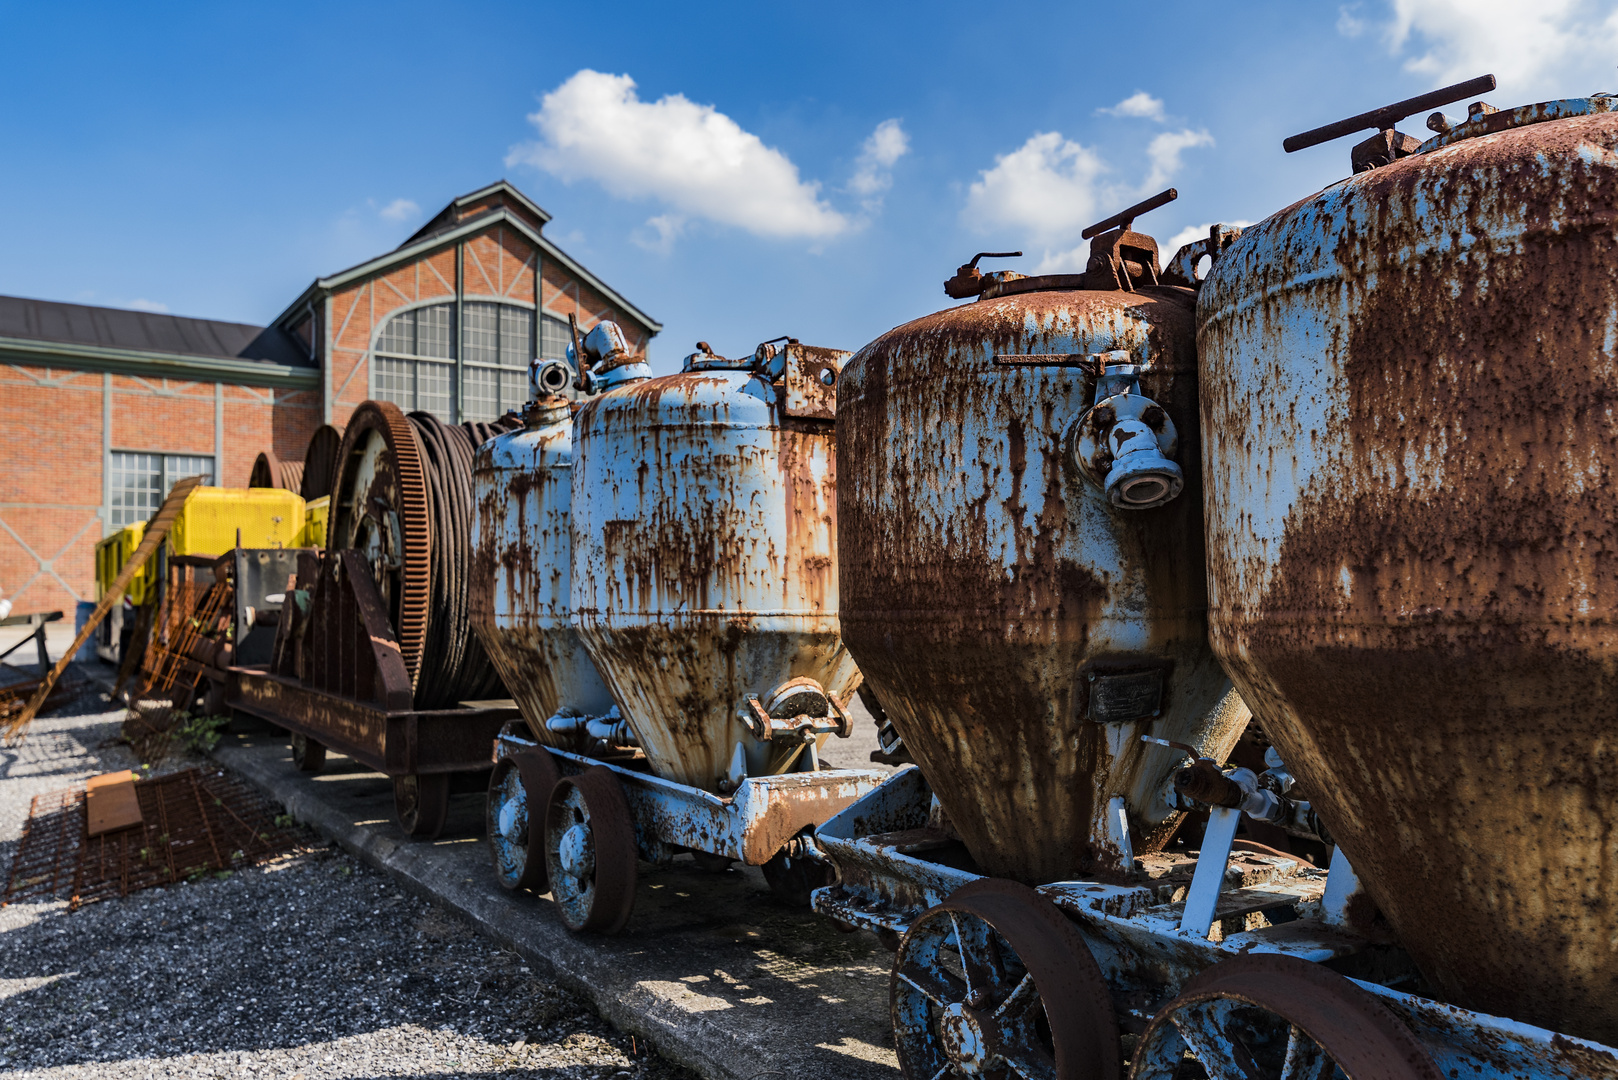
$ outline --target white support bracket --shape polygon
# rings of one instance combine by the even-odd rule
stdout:
[[[1212,807],[1179,929],[1181,934],[1206,938],[1211,927],[1219,895],[1223,885],[1230,855],[1241,813],[1238,808]]]

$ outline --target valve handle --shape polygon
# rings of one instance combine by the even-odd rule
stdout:
[[[1400,121],[1412,115],[1494,90],[1496,86],[1495,75],[1489,74],[1454,84],[1344,119],[1286,138],[1283,143],[1284,152],[1291,153],[1364,130],[1389,130]]]
[[[1089,239],[1118,226],[1128,231],[1132,226],[1134,218],[1164,205],[1177,199],[1177,189],[1169,188],[1084,229],[1081,233],[1081,239]]]

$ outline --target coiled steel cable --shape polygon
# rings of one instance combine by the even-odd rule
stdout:
[[[503,697],[506,693],[479,639],[471,631],[468,590],[471,555],[471,526],[475,510],[472,475],[476,446],[517,424],[514,418],[504,418],[491,424],[469,423],[448,426],[427,412],[412,412],[408,416],[422,447],[424,479],[427,487],[431,561],[428,627],[415,694],[416,709],[450,708],[461,701]]]

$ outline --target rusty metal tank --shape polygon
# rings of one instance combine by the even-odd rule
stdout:
[[[547,729],[546,721],[563,707],[586,716],[606,715],[614,702],[570,621],[572,414],[567,398],[545,394],[528,403],[523,415],[524,427],[498,436],[478,448],[473,475],[475,508],[469,603],[472,624],[534,737],[543,744],[572,748],[572,741]]]
[[[1618,1041],[1618,711],[1618,571],[1618,119],[1611,97],[1497,110],[1478,102],[1460,123],[1435,114],[1426,144],[1390,128],[1355,148],[1357,173],[1249,228],[1212,269],[1198,298],[1213,643],[1240,690],[1427,979],[1452,1002],[1609,1043]]]
[[[1130,230],[1128,212],[1093,242],[1090,269],[1083,275],[980,274],[973,261],[945,285],[950,296],[982,298],[899,326],[860,350],[845,370],[839,397],[838,491],[841,615],[845,640],[979,869],[1034,884],[1113,870],[1167,842],[1181,816],[1167,802],[1180,752],[1142,742],[1143,734],[1184,743],[1223,761],[1249,715],[1207,646],[1192,289],[1160,284],[1155,240]]]
[[[679,374],[656,378],[608,345],[597,355],[587,339],[588,378],[603,390],[576,416],[573,487],[572,619],[657,775],[710,791],[730,791],[740,779],[809,767],[828,732],[849,727],[844,705],[859,684],[859,672],[840,639],[838,616],[834,443],[835,387],[845,354],[792,342],[762,344],[751,358],[724,360],[702,346]]]

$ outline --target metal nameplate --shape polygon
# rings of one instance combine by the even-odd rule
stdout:
[[[1158,715],[1161,709],[1164,675],[1163,670],[1149,670],[1131,673],[1094,676],[1089,685],[1089,718],[1100,723],[1128,722]]]

